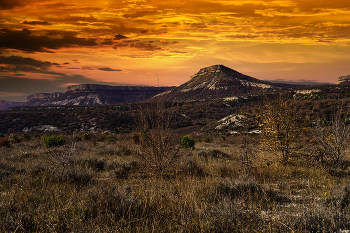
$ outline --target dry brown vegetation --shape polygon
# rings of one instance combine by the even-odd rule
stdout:
[[[224,140],[220,137],[214,137],[212,142],[197,142],[195,149],[181,149],[179,158],[161,175],[150,170],[133,150],[131,135],[93,135],[85,140],[76,136],[68,139],[67,145],[48,149],[44,145],[41,137],[34,137],[10,142],[10,147],[0,146],[0,232],[337,232],[350,229],[350,199],[349,180],[350,170],[345,165],[349,158],[344,157],[344,167],[335,169],[323,166],[317,162],[312,163],[307,154],[295,154],[292,160],[282,164],[279,157],[269,152],[259,151],[258,138],[251,138],[250,147],[256,150],[250,158],[248,170],[242,162],[242,154],[247,150],[242,150],[242,136],[229,136]],[[191,137],[204,139],[207,135],[195,136]]]

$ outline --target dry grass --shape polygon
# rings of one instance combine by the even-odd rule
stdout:
[[[0,232],[337,232],[350,229],[350,197],[348,172],[336,177],[329,169],[310,165],[304,157],[297,158],[289,163],[281,164],[273,155],[260,152],[253,159],[250,169],[242,169],[240,157],[240,149],[237,138],[225,141],[215,137],[212,143],[196,143],[196,149],[183,149],[181,158],[162,177],[147,170],[135,154],[130,150],[128,137],[117,137],[117,141],[83,140],[76,143],[74,152],[68,162],[62,163],[60,155],[64,158],[71,148],[67,146],[58,148],[54,158],[48,154],[53,152],[44,147],[41,138],[33,139],[11,144],[11,148],[0,146]]]

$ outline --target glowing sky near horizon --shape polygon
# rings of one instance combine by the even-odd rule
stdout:
[[[74,84],[93,83],[112,85],[124,84],[139,85],[158,85],[157,74],[161,86],[179,85],[185,82],[201,68],[216,64],[222,64],[243,73],[259,79],[270,80],[314,81],[335,83],[339,76],[350,74],[350,2],[346,0],[215,0],[170,0],[166,1],[148,0],[0,0],[0,99],[16,101],[24,101],[29,94],[44,92],[64,91],[66,86]]]

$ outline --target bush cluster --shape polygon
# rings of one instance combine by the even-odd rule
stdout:
[[[44,136],[43,139],[44,144],[47,148],[59,146],[65,145],[67,141],[65,137],[62,135],[53,135],[49,136]]]

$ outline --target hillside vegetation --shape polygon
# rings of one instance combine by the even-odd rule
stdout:
[[[210,142],[204,142],[205,135],[195,137],[197,142],[194,149],[181,149],[179,156],[162,175],[146,166],[143,161],[135,152],[136,146],[127,135],[96,135],[70,138],[64,146],[46,148],[41,138],[32,138],[16,143],[12,142],[11,147],[1,146],[0,169],[1,176],[0,197],[0,232],[180,232],[338,232],[342,229],[350,229],[350,211],[349,168],[345,166],[341,168],[326,167],[304,154],[299,154],[283,164],[278,156],[273,153],[259,150],[258,136],[251,137],[249,164],[243,163],[244,144],[239,136],[226,138],[216,137]],[[346,155],[345,162],[349,159]]]

